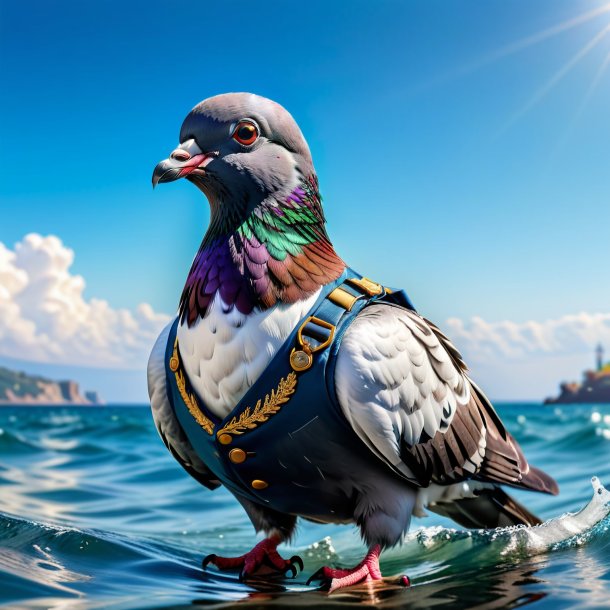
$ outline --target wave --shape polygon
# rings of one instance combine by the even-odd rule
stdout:
[[[601,426],[589,422],[575,430],[567,433],[549,443],[548,450],[557,450],[575,451],[579,449],[590,449],[598,446],[601,447],[605,446],[610,437],[610,427]]]
[[[194,582],[198,572],[189,565],[195,562],[195,557],[188,552],[170,544],[144,539],[137,539],[106,531],[84,530],[23,519],[0,512],[0,574],[2,578],[2,601],[60,598],[82,598],[94,588],[95,594],[114,598],[124,596],[126,591],[139,588],[149,590],[153,581],[158,582],[160,573]]]
[[[219,599],[229,594],[239,597],[246,595],[248,587],[238,582],[235,574],[214,574],[203,576],[199,568],[200,553],[186,546],[153,539],[131,537],[106,531],[88,530],[36,522],[0,513],[0,571],[6,574],[5,591],[12,591],[20,599],[52,595],[62,597],[82,598],[94,585],[96,595],[113,597],[135,589],[158,587],[160,574],[167,589],[175,588],[192,595],[205,579],[207,593]],[[433,584],[439,577],[454,574],[476,573],[487,568],[497,570],[502,563],[523,561],[526,557],[600,543],[607,544],[610,525],[610,494],[595,477],[591,480],[595,492],[590,502],[576,514],[566,514],[534,527],[518,527],[468,531],[439,527],[422,528],[410,533],[402,547],[386,552],[381,565],[386,574],[402,573],[406,568],[415,584]],[[301,550],[309,573],[329,562],[346,563],[360,551],[352,546],[337,552],[330,536]],[[290,582],[284,590],[295,592],[307,591],[302,579],[296,583]],[[106,576],[100,585],[99,578],[102,573]]]
[[[8,455],[17,455],[27,453],[36,453],[41,449],[38,445],[17,432],[13,432],[0,428],[0,454],[6,453]]]
[[[69,454],[88,455],[98,455],[107,453],[107,448],[100,444],[92,441],[86,442],[77,438],[66,438],[51,436],[40,436],[35,440],[26,437],[18,432],[12,432],[5,430],[0,430],[0,456],[5,455],[11,457],[18,455],[34,454],[39,455],[45,451]]]

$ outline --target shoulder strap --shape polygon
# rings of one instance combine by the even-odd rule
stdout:
[[[370,301],[384,298],[387,294],[386,288],[370,279],[361,277],[352,270],[348,268],[348,274],[344,281],[333,289],[319,305],[316,309],[312,310],[301,324],[299,330],[299,337],[306,336],[317,341],[327,341],[330,333],[335,330],[345,315],[354,316]]]

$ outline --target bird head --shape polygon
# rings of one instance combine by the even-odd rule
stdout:
[[[292,303],[310,296],[326,284],[339,278],[346,265],[335,252],[326,231],[317,182],[308,146],[294,119],[282,106],[268,99],[248,93],[230,93],[209,98],[197,105],[184,120],[180,133],[180,143],[168,157],[157,165],[153,174],[153,185],[185,178],[197,186],[211,203],[210,224],[189,272],[180,302],[181,320],[191,325],[204,317],[218,294],[226,311],[235,306],[244,315],[256,308],[265,309],[280,303]]]
[[[238,221],[266,200],[283,200],[303,181],[314,174],[309,148],[298,126],[290,114],[280,105],[266,98],[248,93],[230,93],[209,98],[196,105],[183,122],[180,132],[180,143],[169,156],[155,167],[152,179],[153,187],[158,184],[184,178],[193,183],[204,193],[210,202],[213,214]]]

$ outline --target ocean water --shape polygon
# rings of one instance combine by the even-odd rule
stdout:
[[[195,483],[173,460],[158,437],[147,407],[43,407],[0,408],[0,607],[73,609],[106,608],[169,608],[249,606],[254,607],[342,607],[367,605],[389,608],[515,608],[527,605],[537,608],[610,608],[610,494],[590,479],[595,475],[610,488],[610,406],[555,406],[531,404],[499,404],[500,415],[521,444],[530,461],[555,475],[562,490],[558,498],[519,491],[515,495],[548,522],[536,529],[466,531],[437,516],[415,520],[405,544],[382,555],[385,582],[329,595],[305,584],[307,577],[323,564],[354,565],[364,552],[354,527],[302,524],[292,547],[282,549],[285,556],[301,554],[306,568],[296,579],[239,583],[236,573],[200,570],[201,558],[208,553],[241,554],[250,548],[255,540],[251,526],[237,502],[223,490],[211,492]],[[394,583],[401,574],[408,574],[413,584],[407,590]]]

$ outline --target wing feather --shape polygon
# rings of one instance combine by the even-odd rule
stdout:
[[[550,476],[530,467],[517,443],[507,431],[487,398],[468,377],[466,364],[453,344],[436,326],[413,311],[385,303],[377,303],[364,309],[347,330],[337,357],[335,382],[338,400],[344,414],[356,432],[374,454],[407,479],[419,486],[427,486],[431,483],[451,484],[470,477],[492,483],[500,483],[552,493],[557,493],[557,485]]]

